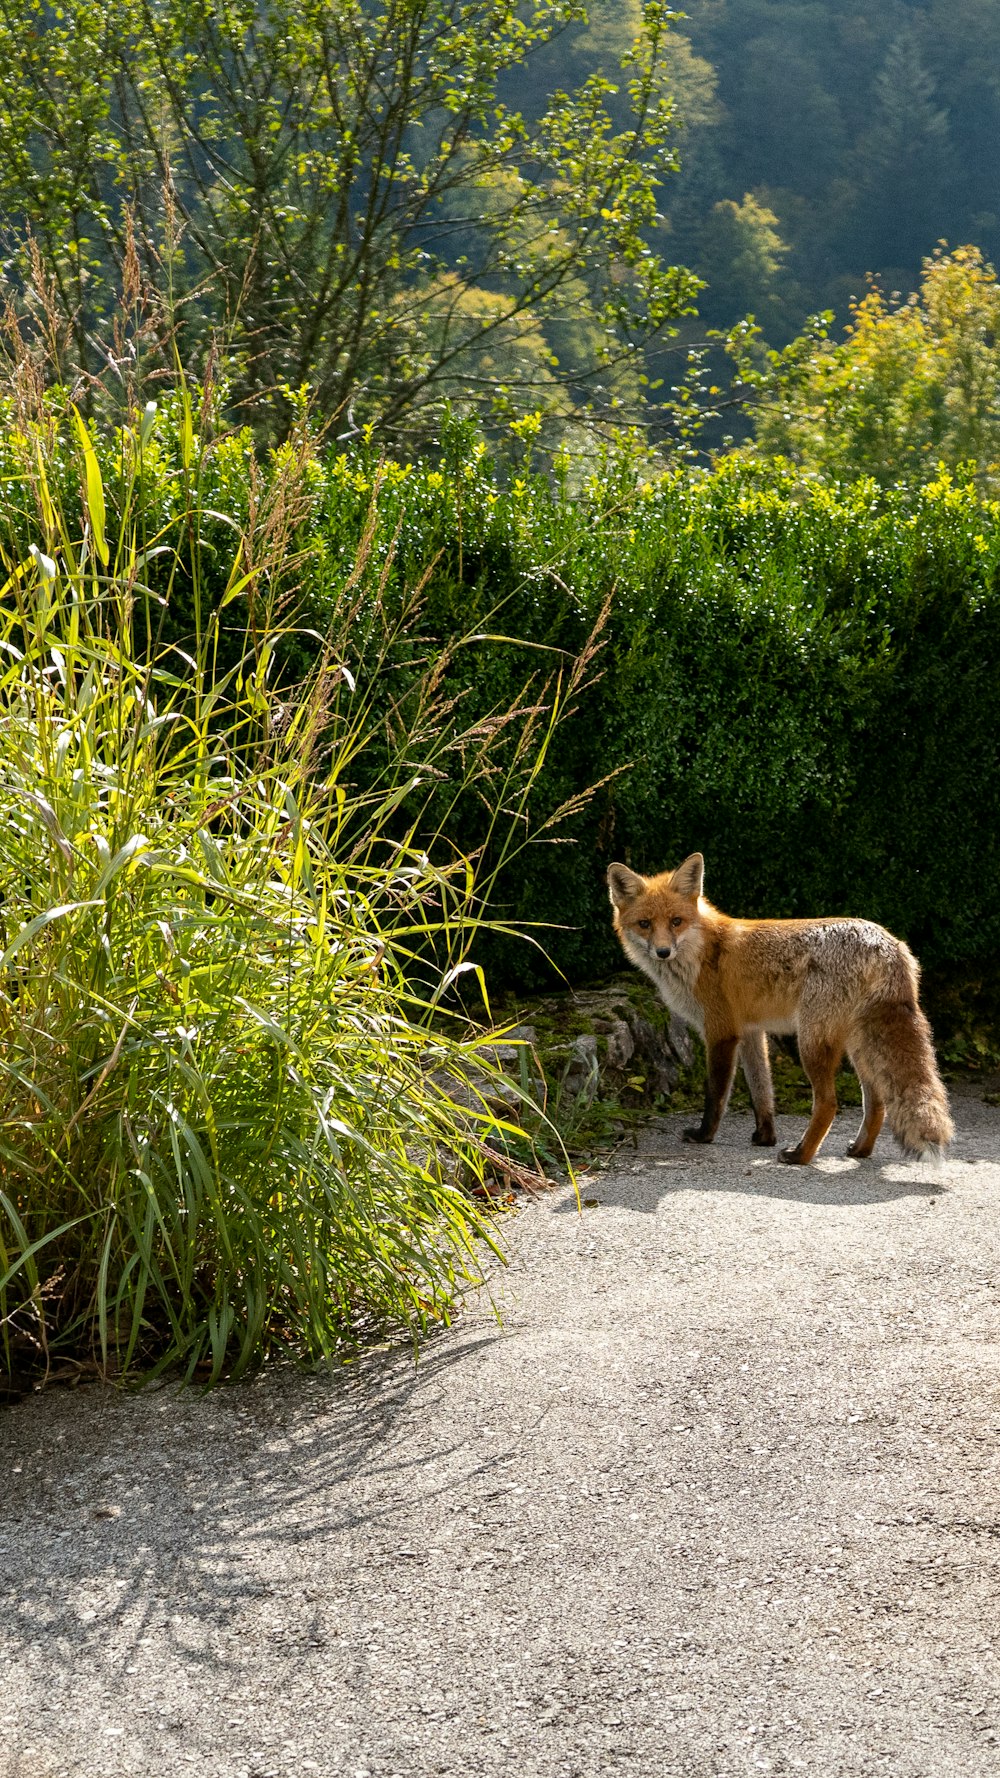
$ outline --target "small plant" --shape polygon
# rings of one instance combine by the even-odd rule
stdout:
[[[76,413],[69,419],[83,495],[79,526],[53,494],[45,456],[60,428],[18,441],[41,540],[8,567],[0,595],[0,1320],[8,1369],[61,1352],[110,1372],[170,1365],[211,1381],[277,1349],[318,1360],[369,1323],[423,1333],[479,1277],[482,1248],[499,1251],[490,1209],[462,1187],[488,1175],[506,1131],[481,1089],[457,1090],[491,1065],[471,1024],[444,1011],[452,985],[477,969],[469,952],[484,917],[474,861],[422,826],[424,786],[452,776],[459,791],[475,785],[514,834],[498,855],[523,842],[531,785],[573,676],[469,732],[436,700],[432,678],[414,688],[362,789],[359,768],[377,726],[369,693],[394,633],[365,577],[363,545],[304,681],[283,685],[279,663],[294,641],[289,602],[298,561],[292,543],[308,497],[309,445],[284,450],[237,540],[223,597],[206,607],[200,563],[203,512],[192,409],[181,391],[177,453],[183,492],[178,514],[150,533],[142,461],[157,419],[150,409],[120,435],[120,490],[111,516],[92,435]],[[517,735],[498,766],[495,737]]]

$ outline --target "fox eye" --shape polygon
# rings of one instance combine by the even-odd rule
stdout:
[[[639,919],[636,923],[639,928],[643,930],[649,930],[651,926],[651,921],[648,919]]]
[[[680,916],[673,916],[670,923],[673,929],[679,929],[683,924],[683,918]]]

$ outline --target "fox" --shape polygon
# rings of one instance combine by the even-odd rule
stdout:
[[[870,1156],[885,1119],[902,1148],[911,1156],[940,1155],[955,1134],[946,1092],[938,1072],[929,1024],[918,1002],[919,965],[907,945],[876,923],[857,918],[737,919],[720,912],[704,896],[704,856],[695,851],[675,869],[645,878],[622,863],[612,863],[606,872],[614,926],[627,958],[653,980],[664,1002],[702,1037],[706,1047],[707,1083],[701,1124],[682,1132],[685,1142],[711,1144],[728,1103],[737,1061],[742,1065],[755,1113],[754,1146],[775,1146],[774,1099],[767,1034],[796,1034],[801,1061],[813,1091],[812,1115],[800,1141],[780,1152],[783,1163],[805,1165],[812,1163],[836,1116],[835,1075],[846,1052],[858,1076],[863,1094],[862,1124],[847,1153],[860,1160]]]

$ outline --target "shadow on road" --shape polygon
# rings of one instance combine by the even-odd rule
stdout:
[[[603,1203],[650,1214],[666,1197],[682,1192],[717,1192],[774,1198],[821,1206],[890,1202],[909,1197],[932,1199],[941,1196],[948,1188],[942,1181],[899,1180],[888,1176],[889,1170],[847,1179],[842,1175],[815,1174],[806,1178],[804,1168],[792,1179],[789,1171],[761,1170],[738,1180],[730,1173],[713,1175],[708,1168],[673,1174],[645,1168],[601,1178],[595,1189]],[[557,1213],[576,1212],[576,1205],[571,1200],[556,1206]]]
[[[589,1186],[604,1203],[649,1214],[667,1197],[684,1192],[718,1192],[775,1198],[820,1206],[891,1202],[909,1197],[935,1199],[947,1194],[956,1167],[966,1166],[968,1157],[923,1162],[906,1159],[887,1136],[872,1159],[857,1161],[842,1152],[856,1132],[857,1117],[839,1118],[815,1164],[806,1167],[790,1166],[780,1160],[778,1149],[760,1150],[750,1145],[750,1118],[734,1118],[713,1145],[704,1148],[683,1143],[680,1137],[686,1118],[675,1118],[644,1130],[636,1147],[623,1147],[593,1175]],[[803,1119],[779,1119],[779,1146],[794,1143],[803,1126]],[[556,1205],[556,1213],[577,1213],[574,1199]]]
[[[7,1658],[36,1655],[71,1674],[82,1661],[121,1676],[150,1632],[166,1639],[186,1665],[240,1669],[243,1650],[224,1633],[250,1604],[279,1650],[323,1648],[329,1633],[328,1613],[320,1607],[289,1625],[286,1594],[297,1585],[300,1547],[326,1541],[339,1554],[356,1543],[359,1566],[420,1561],[420,1552],[398,1549],[415,1500],[463,1489],[508,1460],[502,1443],[489,1450],[458,1428],[450,1445],[437,1439],[435,1481],[414,1446],[413,1419],[432,1408],[450,1368],[472,1362],[495,1338],[479,1331],[463,1340],[427,1344],[416,1369],[411,1354],[373,1351],[342,1372],[311,1377],[290,1370],[201,1396],[169,1387],[130,1394],[96,1386],[21,1402],[0,1419],[0,1463],[9,1480],[0,1550],[0,1591]],[[278,1565],[266,1553],[276,1545],[282,1553]]]

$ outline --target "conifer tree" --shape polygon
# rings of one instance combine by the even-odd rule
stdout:
[[[938,104],[934,83],[924,64],[915,28],[909,23],[894,38],[875,84],[877,110],[872,128],[863,137],[858,151],[859,191],[855,252],[861,252],[863,264],[872,269],[901,268],[916,272],[920,259],[947,226],[947,185],[954,172],[946,111]]]

